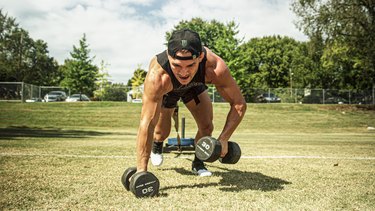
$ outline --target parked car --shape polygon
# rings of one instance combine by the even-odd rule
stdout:
[[[278,96],[273,93],[264,93],[258,96],[257,97],[257,101],[261,103],[280,103],[281,101],[281,100]]]
[[[142,99],[134,99],[133,98],[132,103],[142,103]]]
[[[44,100],[46,102],[52,102],[61,101],[65,101],[67,97],[66,93],[63,91],[53,91],[49,92],[49,93],[45,95]]]
[[[74,94],[70,96],[66,99],[66,102],[71,102],[86,101],[90,101],[90,99],[86,96],[88,95],[82,94]]]
[[[324,103],[327,104],[348,104],[348,101],[345,99],[341,97],[330,97],[326,99],[325,99]]]
[[[30,98],[32,99],[27,99],[26,102],[42,102],[42,99],[40,98]]]

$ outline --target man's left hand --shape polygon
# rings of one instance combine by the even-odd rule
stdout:
[[[226,141],[218,140],[220,141],[222,150],[221,153],[220,157],[223,157],[221,158],[225,157],[225,156],[228,152],[228,141]]]

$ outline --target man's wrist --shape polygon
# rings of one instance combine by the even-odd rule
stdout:
[[[226,138],[222,136],[220,136],[219,135],[218,140],[224,142],[228,142],[229,140],[229,138]]]

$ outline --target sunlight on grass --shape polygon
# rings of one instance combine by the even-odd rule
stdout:
[[[91,102],[73,104],[55,103],[26,104],[14,103],[0,103],[0,195],[0,210],[148,210],[152,209],[163,210],[369,210],[375,210],[375,131],[367,130],[368,126],[375,125],[375,111],[347,106],[285,105],[265,105],[259,104],[249,105],[248,112],[243,122],[232,138],[241,145],[243,158],[235,165],[225,165],[218,162],[206,164],[215,175],[208,178],[197,177],[190,171],[193,153],[167,153],[162,167],[157,168],[150,165],[148,169],[159,178],[161,184],[159,196],[154,198],[138,199],[124,189],[120,181],[121,175],[126,168],[135,165],[135,144],[140,108],[140,104]],[[218,135],[224,123],[228,106],[224,104],[214,104],[215,128],[214,136]],[[187,127],[186,136],[194,136],[196,128],[191,116],[182,105],[181,115],[186,117]],[[173,130],[171,136],[175,135]]]

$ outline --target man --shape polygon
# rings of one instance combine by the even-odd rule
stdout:
[[[171,128],[171,118],[178,101],[181,98],[195,119],[198,129],[195,139],[195,142],[204,136],[211,136],[213,129],[213,109],[211,101],[207,91],[207,83],[214,84],[222,97],[229,103],[231,107],[227,117],[225,125],[218,139],[221,143],[222,147],[221,157],[225,156],[228,150],[228,141],[231,136],[241,121],[246,111],[246,103],[237,84],[232,77],[228,68],[223,60],[207,48],[202,46],[198,33],[185,29],[173,32],[169,41],[167,50],[159,54],[151,60],[148,73],[145,80],[144,85],[143,103],[140,123],[137,140],[137,172],[147,171],[147,167],[150,156],[153,165],[160,166],[163,160],[162,151],[163,142],[169,135]],[[206,169],[204,163],[195,157],[192,164],[192,170],[200,176],[210,176],[213,174]]]

